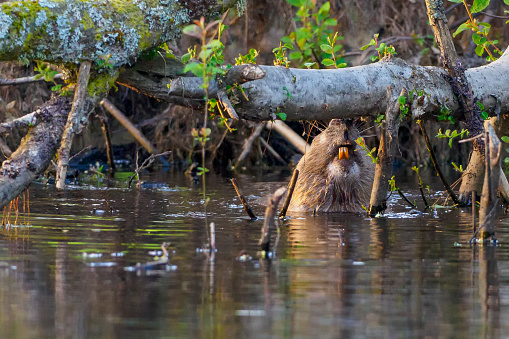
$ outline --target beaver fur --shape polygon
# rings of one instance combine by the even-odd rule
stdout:
[[[355,140],[361,136],[356,126],[350,120],[333,119],[325,130],[314,139],[310,147],[298,163],[297,167],[299,174],[288,211],[307,212],[311,211],[334,212],[363,212],[362,205],[368,206],[373,180],[375,166],[364,150],[357,145]]]

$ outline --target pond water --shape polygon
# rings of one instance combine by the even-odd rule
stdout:
[[[51,186],[33,184],[30,190],[30,213],[19,216],[15,226],[3,228],[0,240],[0,325],[2,338],[155,338],[163,337],[222,338],[350,338],[457,338],[502,337],[509,332],[509,252],[508,217],[500,215],[497,247],[468,246],[471,235],[471,210],[436,210],[414,214],[396,197],[390,198],[396,207],[383,218],[372,219],[356,214],[291,215],[282,224],[274,258],[270,261],[256,259],[263,220],[249,221],[228,179],[211,175],[208,179],[208,219],[216,224],[217,254],[212,258],[196,250],[207,242],[200,186],[196,186],[181,173],[167,172],[144,178],[161,184],[154,188],[129,190],[119,183],[109,188],[77,187],[59,193]],[[238,176],[239,183],[257,215],[262,216],[267,195],[288,180],[289,171]],[[151,261],[162,242],[170,242],[170,265],[157,270],[135,270],[134,264]],[[412,200],[419,199],[418,191],[408,184],[403,187]],[[255,259],[240,263],[236,258],[242,249]],[[105,200],[114,210],[109,213]],[[404,180],[415,182],[413,177]]]

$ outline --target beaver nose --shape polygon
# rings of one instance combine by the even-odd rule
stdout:
[[[329,126],[339,126],[345,123],[343,119],[332,119],[329,124]]]

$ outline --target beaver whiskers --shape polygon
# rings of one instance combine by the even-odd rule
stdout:
[[[356,145],[355,141],[360,135],[358,129],[349,121],[334,119],[324,131],[313,140],[310,148],[299,162],[297,166],[299,175],[289,208],[290,211],[353,212],[362,212],[362,205],[368,205],[372,186],[374,173],[374,165],[366,155],[366,152]]]

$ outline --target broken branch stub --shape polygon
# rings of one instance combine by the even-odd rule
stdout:
[[[69,162],[70,151],[74,135],[80,131],[88,119],[88,115],[93,106],[87,91],[90,75],[91,61],[83,61],[80,66],[78,76],[78,81],[73,103],[66,125],[62,139],[60,148],[58,152],[58,162],[56,184],[57,189],[64,189],[68,164]]]
[[[486,149],[485,162],[486,167],[485,171],[484,182],[481,198],[481,204],[479,214],[479,219],[481,238],[484,240],[494,236],[496,229],[496,212],[498,199],[497,195],[501,171],[500,165],[502,145],[496,134],[495,130],[489,121],[485,121],[484,125],[486,132],[486,139],[488,140]]]
[[[266,207],[264,223],[262,230],[262,234],[259,243],[262,251],[266,253],[270,252],[270,247],[271,231],[273,230],[275,223],[275,217],[277,212],[277,208],[280,201],[286,192],[286,187],[280,187],[270,198],[267,207]]]
[[[400,104],[398,98],[393,97],[391,86],[387,86],[387,107],[385,120],[383,120],[381,137],[375,170],[375,175],[370,200],[369,215],[372,217],[379,213],[383,213],[386,208],[386,202],[389,189],[389,181],[392,176],[393,170],[394,158],[398,145],[398,131],[400,123]],[[399,95],[406,97],[407,92],[404,87]]]

